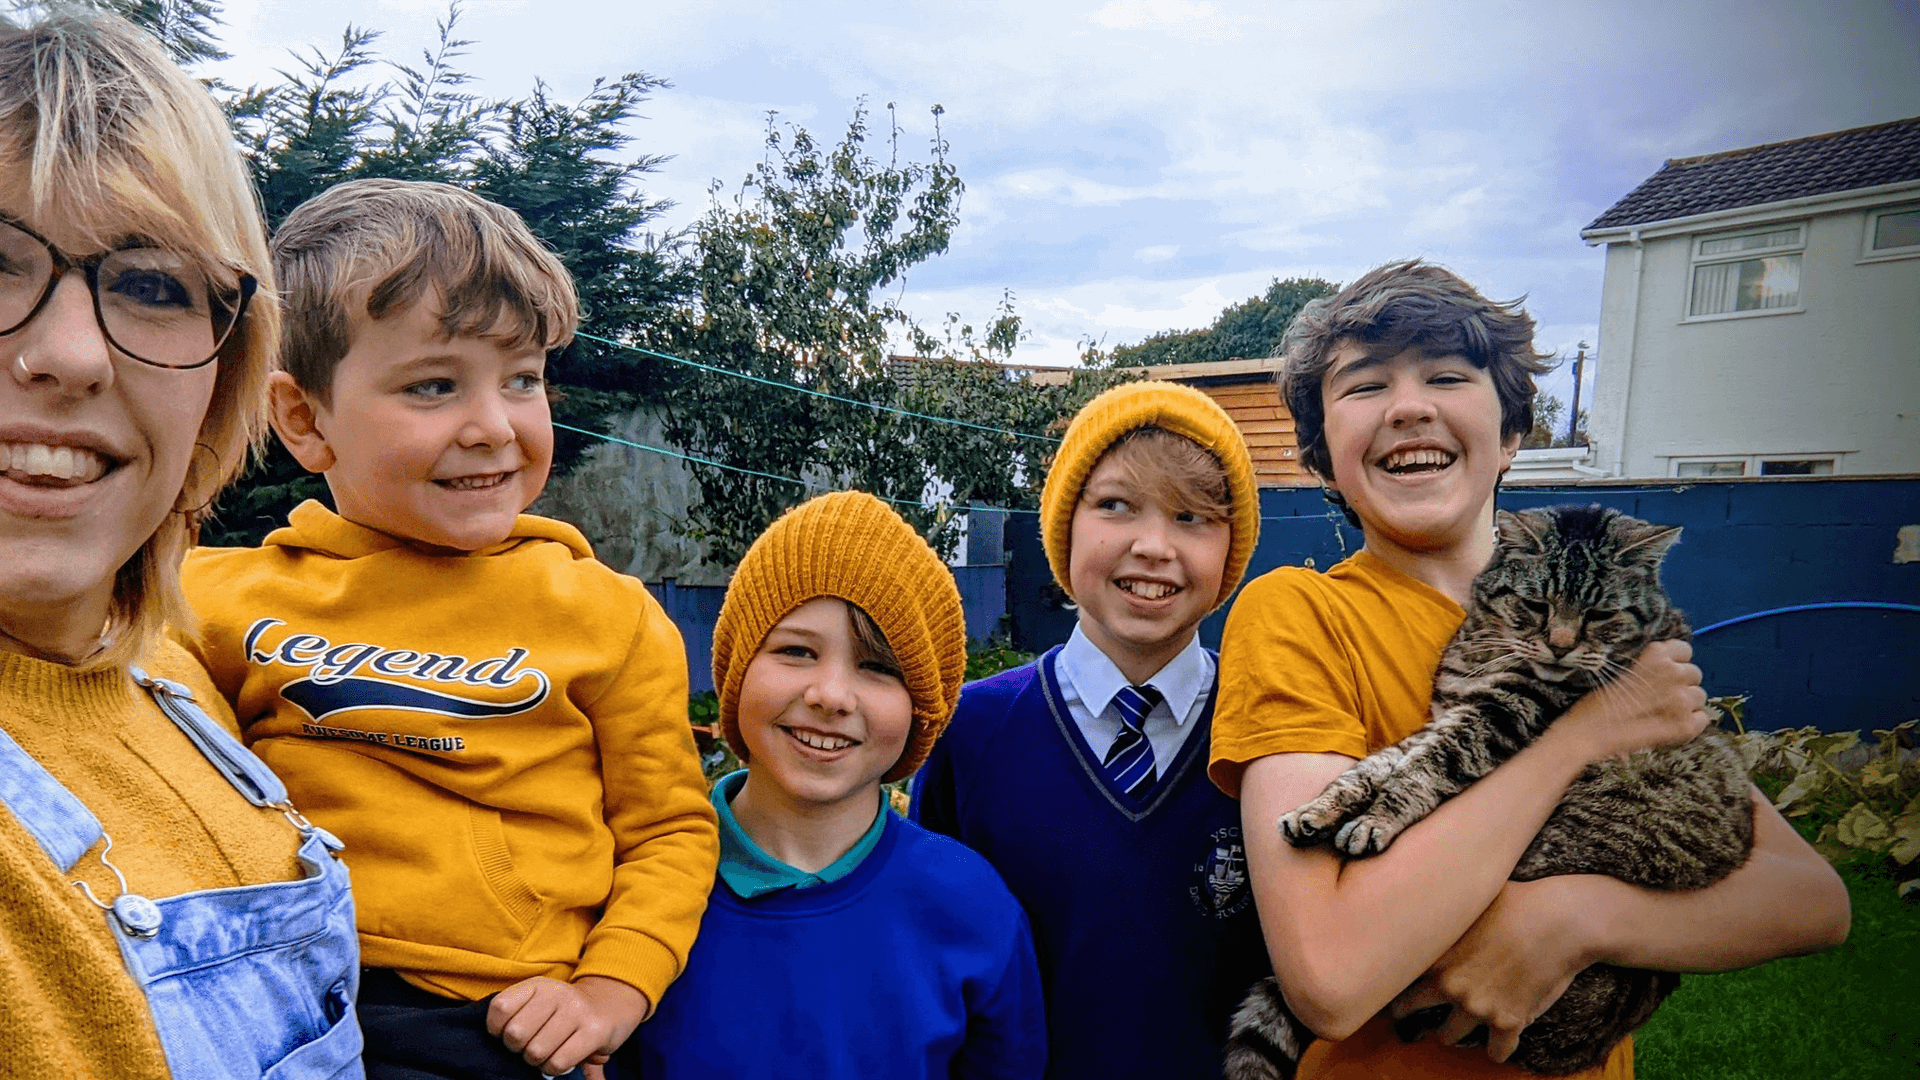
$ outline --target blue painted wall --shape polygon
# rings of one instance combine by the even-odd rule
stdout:
[[[1777,478],[1676,483],[1610,482],[1507,488],[1500,497],[1503,508],[1522,508],[1570,502],[1600,503],[1648,520],[1685,526],[1686,531],[1666,563],[1665,582],[1696,628],[1755,612],[1794,605],[1838,601],[1875,601],[1920,605],[1920,563],[1893,563],[1898,528],[1920,524],[1920,478]],[[1920,715],[1920,614],[1854,610],[1782,614],[1705,634],[1695,644],[1710,694],[1749,694],[1748,723],[1761,728],[1812,725],[1828,730],[1881,729]],[[1329,567],[1360,546],[1361,535],[1342,521],[1316,488],[1263,490],[1263,528],[1248,577],[1282,565]],[[1035,651],[1065,639],[1074,621],[1047,569],[1034,517],[1017,514],[1007,523],[1009,622],[1015,645]],[[1217,647],[1225,613],[1216,613],[1201,624],[1202,642]]]
[[[691,693],[698,694],[712,691],[712,635],[726,593],[723,587],[682,587],[671,581],[648,585],[685,639]],[[984,641],[999,631],[1007,610],[1007,580],[1003,565],[952,567],[962,600],[969,641]]]
[[[689,670],[690,693],[697,694],[713,691],[712,671],[712,636],[725,595],[723,587],[681,587],[670,580],[648,586],[684,639]]]

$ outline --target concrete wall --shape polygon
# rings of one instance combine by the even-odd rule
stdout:
[[[530,512],[571,522],[591,541],[597,557],[613,568],[651,583],[669,579],[683,585],[724,587],[732,568],[709,560],[703,545],[678,534],[694,495],[692,470],[675,458],[605,441],[590,449],[574,472],[551,481]],[[667,447],[660,415],[643,408],[628,415],[615,433],[627,441],[658,447]]]
[[[1920,473],[1920,257],[1864,262],[1861,257],[1870,206],[1703,224],[1694,231],[1645,239],[1642,253],[1627,241],[1608,244],[1601,314],[1600,349],[1590,427],[1597,451],[1595,463],[1613,476],[1644,478],[1673,476],[1673,457],[1709,455],[1837,456],[1836,473],[1844,475]],[[1803,311],[1686,322],[1691,276],[1691,244],[1698,235],[1757,224],[1764,220],[1808,225],[1801,280]]]
[[[1506,489],[1500,503],[1511,508],[1594,501],[1652,521],[1680,524],[1687,530],[1667,561],[1665,582],[1695,628],[1770,609],[1840,600],[1920,604],[1920,519],[1920,478],[1874,480],[1808,478],[1756,479],[1657,485],[1612,481]],[[1883,729],[1920,714],[1920,613],[1832,609],[1778,614],[1703,635],[1695,643],[1710,694],[1749,694],[1748,721],[1759,728],[1812,725],[1832,730]],[[1263,525],[1249,577],[1282,565],[1311,565],[1323,571],[1360,546],[1361,535],[1338,519],[1316,489],[1271,489],[1262,492]],[[1065,640],[1075,618],[1051,583],[1033,519],[1018,515],[1009,521],[1008,615],[1015,645],[1034,651]],[[1202,642],[1217,648],[1225,614],[1217,613],[1201,624]],[[1906,551],[1900,549],[1902,528],[1909,530]]]

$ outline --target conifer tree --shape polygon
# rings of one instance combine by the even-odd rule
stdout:
[[[217,36],[220,6],[217,0],[13,0],[7,5],[11,18],[26,22],[57,9],[74,9],[113,12],[142,27],[153,34],[176,62],[185,65],[228,58],[228,54],[219,47]]]
[[[233,93],[226,104],[248,154],[270,229],[301,203],[336,183],[367,177],[432,180],[465,186],[518,212],[573,272],[589,330],[622,340],[651,339],[672,303],[680,279],[642,228],[667,206],[642,194],[638,184],[666,159],[655,155],[616,160],[631,138],[622,130],[644,100],[667,83],[640,72],[597,82],[577,104],[558,100],[542,82],[525,98],[493,103],[473,94],[458,63],[472,43],[458,35],[458,4],[439,22],[437,44],[414,65],[384,62],[377,51],[378,32],[348,26],[335,51],[307,50],[276,84]],[[578,428],[602,429],[610,417],[658,394],[641,357],[582,340],[550,359],[554,419]],[[203,543],[255,543],[304,498],[324,498],[324,481],[303,471],[275,440],[242,483],[223,496]],[[576,462],[590,440],[562,432],[556,444],[555,470],[564,471]]]

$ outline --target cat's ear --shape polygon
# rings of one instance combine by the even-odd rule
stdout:
[[[1617,551],[1618,561],[1624,565],[1638,564],[1658,567],[1662,563],[1668,551],[1680,538],[1682,527],[1653,524],[1623,515],[1614,521],[1613,528],[1619,540]]]
[[[1497,510],[1495,514],[1496,538],[1500,548],[1511,551],[1540,553],[1545,550],[1545,525],[1528,513]]]

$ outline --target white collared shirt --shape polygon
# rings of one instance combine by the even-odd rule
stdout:
[[[1103,760],[1122,729],[1112,698],[1129,682],[1116,665],[1076,626],[1056,660],[1062,699],[1097,761]],[[1157,689],[1164,698],[1151,709],[1142,726],[1154,753],[1156,769],[1165,774],[1208,702],[1214,678],[1215,660],[1199,643],[1197,634],[1179,654],[1143,683]]]

